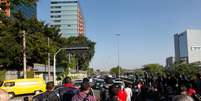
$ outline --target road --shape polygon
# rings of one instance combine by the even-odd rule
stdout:
[[[30,98],[34,95],[24,95],[20,96],[17,96],[9,100],[10,101],[23,101],[23,98],[26,97],[30,97]],[[95,96],[97,96],[98,99],[100,94],[99,90],[94,90]]]
[[[21,96],[17,96],[9,100],[10,101],[23,101],[23,98],[26,97],[32,97],[34,95],[23,95]]]

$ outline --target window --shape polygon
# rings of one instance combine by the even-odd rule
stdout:
[[[51,6],[51,8],[61,8],[61,6]]]
[[[51,13],[61,13],[61,11],[51,11]]]
[[[54,22],[61,22],[61,20],[54,20]]]
[[[51,18],[60,18],[62,16],[60,15],[52,15]]]
[[[61,27],[61,25],[51,25],[51,27]]]
[[[201,51],[201,46],[192,46],[191,49],[193,51]]]
[[[4,82],[4,87],[10,87],[15,86],[15,83],[13,82],[6,82],[5,84]]]
[[[69,27],[71,27],[71,25],[66,25]]]
[[[55,4],[64,3],[77,3],[77,1],[54,1],[52,2],[51,3],[51,4]]]
[[[61,25],[53,25],[53,27],[61,27]]]

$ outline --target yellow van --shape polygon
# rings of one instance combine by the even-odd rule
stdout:
[[[15,95],[28,94],[34,93],[37,94],[43,92],[47,91],[46,90],[46,85],[45,81],[41,78],[33,78],[29,79],[21,79],[11,80],[7,80],[3,81],[1,86],[0,89],[3,89],[8,92],[9,96],[10,97],[14,97]]]

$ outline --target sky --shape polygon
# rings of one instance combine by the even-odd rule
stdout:
[[[170,56],[174,56],[174,44],[173,35],[178,32],[179,33],[183,32],[187,29],[201,29],[201,0],[80,0],[81,7],[85,20],[86,32],[86,36],[91,40],[96,41],[96,51],[93,59],[90,65],[95,69],[108,70],[113,67],[118,65],[118,56],[117,52],[118,46],[118,38],[119,40],[119,59],[121,67],[130,69],[139,68],[146,64],[157,63],[165,65],[165,59]],[[38,2],[37,13],[38,19],[47,23],[49,22],[50,16],[50,0],[41,0]],[[119,38],[114,34],[120,34]]]

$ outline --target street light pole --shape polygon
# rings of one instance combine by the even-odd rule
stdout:
[[[50,67],[51,69],[50,62],[50,53],[48,51],[48,81],[50,81],[50,76],[51,74],[50,69],[51,71]],[[50,42],[49,38],[48,36],[48,49],[50,45],[49,44],[49,40]]]
[[[53,76],[54,84],[56,84],[56,56],[62,49],[66,49],[65,48],[61,48],[57,51],[56,52],[54,55],[53,70],[54,72],[53,71]]]
[[[119,51],[119,40],[120,34],[115,34],[117,37],[117,53],[118,63],[118,67],[119,75],[118,73],[120,79],[120,64]]]
[[[54,70],[53,75],[54,84],[56,84],[56,56],[60,51],[64,49],[67,50],[86,50],[90,48],[88,47],[72,47],[70,48],[63,48],[57,49],[59,50],[55,52],[54,54],[54,58],[53,62],[54,60],[53,65],[53,72]]]
[[[22,31],[23,37],[23,61],[24,75],[25,80],[27,78],[27,74],[26,61],[27,63],[26,58],[26,34],[25,30]]]

